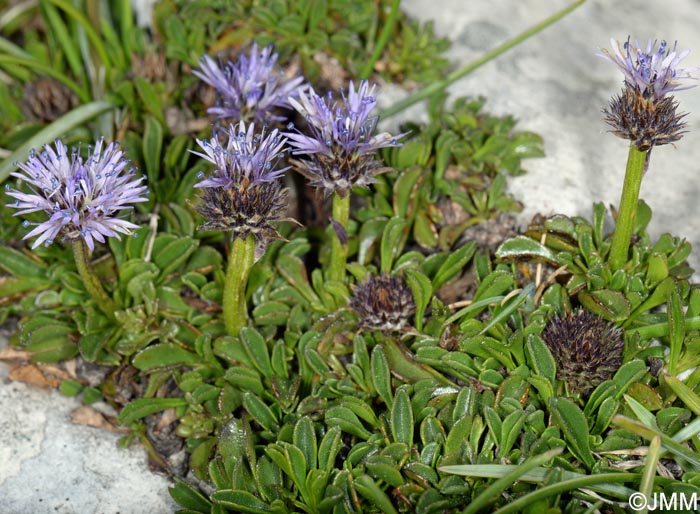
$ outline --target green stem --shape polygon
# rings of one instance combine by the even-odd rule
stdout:
[[[347,254],[347,245],[340,241],[339,236],[333,231],[331,242],[331,253],[327,279],[343,282],[345,278],[345,273]],[[333,197],[332,206],[332,218],[346,230],[349,223],[350,199],[349,193],[344,198],[336,193]]]
[[[568,6],[509,40],[493,49],[474,61],[448,75],[444,80],[434,82],[384,110],[379,115],[384,119],[395,115],[409,107],[445,89],[454,82],[467,75],[479,67],[497,57],[553,24],[583,4],[586,0],[577,0]]]
[[[608,262],[612,271],[621,270],[627,261],[632,233],[634,228],[639,194],[647,155],[647,151],[639,151],[633,142],[630,146],[621,199],[611,246]]]
[[[412,354],[403,344],[398,342],[389,336],[378,335],[377,340],[384,351],[390,370],[402,379],[409,382],[416,382],[422,380],[429,379],[443,385],[455,385],[449,380],[435,369],[415,361]]]
[[[88,250],[84,241],[81,237],[72,241],[74,260],[79,274],[87,291],[100,309],[110,320],[115,320],[116,305],[112,299],[105,291],[100,281],[95,274],[89,260]]]
[[[399,13],[400,0],[394,0],[392,4],[390,13],[375,46],[372,54],[370,58],[366,63],[359,74],[360,78],[368,78],[373,69],[376,62],[381,56],[390,37]]]
[[[239,238],[234,239],[229,257],[223,293],[223,314],[225,324],[228,334],[235,337],[239,335],[240,329],[247,325],[248,315],[246,297],[246,288],[250,271],[254,263],[255,247],[255,239],[253,235],[249,235],[245,239]]]

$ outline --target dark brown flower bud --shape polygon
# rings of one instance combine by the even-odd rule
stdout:
[[[672,143],[682,138],[686,125],[683,120],[687,113],[677,113],[678,102],[671,96],[666,96],[657,100],[645,98],[638,88],[626,87],[620,95],[613,97],[608,107],[603,110],[606,122],[613,128],[612,132],[618,137],[632,141],[640,151],[646,151],[656,146]]]
[[[360,327],[366,330],[380,330],[384,332],[398,331],[406,324],[408,320],[415,312],[415,307],[412,292],[401,277],[382,274],[353,287],[353,295],[350,301],[350,307],[358,315]]]
[[[542,332],[542,338],[550,350],[556,362],[557,378],[566,382],[571,393],[587,394],[603,381],[610,379],[621,365],[624,346],[623,334],[621,329],[586,310],[579,310],[551,320]]]

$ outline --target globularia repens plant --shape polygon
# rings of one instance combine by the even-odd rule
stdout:
[[[417,35],[393,2],[323,2],[328,17],[318,25],[313,2],[230,3],[217,9],[204,2],[163,1],[155,19],[161,39],[152,41],[131,24],[129,1],[116,2],[111,22],[90,33],[91,21],[63,1],[40,1],[48,32],[66,48],[51,73],[30,44],[25,52],[9,40],[0,45],[0,62],[11,81],[0,87],[7,113],[20,117],[19,91],[37,91],[34,74],[48,73],[56,82],[50,117],[26,141],[15,131],[1,139],[15,154],[0,169],[18,182],[6,185],[0,253],[0,321],[18,317],[20,327],[10,343],[27,349],[26,360],[101,373],[97,382],[77,371],[60,385],[65,394],[82,394],[85,404],[102,398],[119,410],[118,421],[145,445],[154,464],[174,478],[171,496],[187,513],[624,512],[634,492],[700,494],[700,291],[687,264],[691,245],[668,234],[653,242],[645,230],[652,212],[637,194],[653,146],[677,142],[686,126],[671,93],[690,86],[691,70],[678,67],[687,53],[651,41],[644,49],[628,41],[602,53],[624,72],[624,89],[604,111],[613,133],[631,141],[630,156],[612,233],[605,233],[606,209],[596,203],[591,220],[568,216],[537,217],[521,236],[506,215],[520,205],[503,191],[508,175],[522,173],[522,158],[543,153],[538,136],[514,131],[515,120],[484,113],[484,99],[459,99],[448,105],[441,91],[450,83],[570,12],[579,1],[479,59],[383,111],[386,117],[417,100],[431,97],[428,124],[408,123],[391,134],[379,128],[377,72],[435,78],[420,64],[440,46],[428,38],[414,60],[401,42]],[[296,47],[305,76],[291,72]],[[327,62],[334,56],[347,67],[341,73]],[[95,52],[81,52],[84,31]],[[316,61],[311,50],[329,47]],[[149,46],[160,59],[146,61]],[[277,36],[281,55],[268,42]],[[27,41],[41,38],[27,28]]]

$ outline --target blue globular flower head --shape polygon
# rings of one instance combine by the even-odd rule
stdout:
[[[688,55],[689,50],[678,52],[676,43],[671,49],[665,40],[660,42],[657,49],[657,41],[649,40],[644,50],[637,41],[633,46],[629,38],[622,46],[616,40],[612,40],[613,53],[605,49],[598,55],[612,62],[623,72],[625,86],[620,95],[614,96],[604,110],[605,120],[612,128],[612,133],[621,138],[630,140],[640,151],[648,151],[655,146],[672,143],[682,138],[686,124],[684,120],[685,114],[677,111],[678,103],[670,93],[689,88],[695,85],[682,84],[681,80],[694,79],[690,74],[698,68],[680,68],[679,63]]]
[[[376,181],[375,176],[387,170],[376,156],[378,149],[401,145],[398,141],[404,134],[393,136],[386,132],[375,134],[379,116],[371,114],[377,103],[374,94],[375,86],[370,86],[367,81],[362,81],[357,90],[351,81],[347,95],[342,92],[342,106],[336,104],[330,91],[327,98],[320,97],[312,88],[307,95],[302,92],[297,99],[290,99],[290,103],[305,118],[310,134],[306,135],[297,130],[284,133],[293,149],[292,154],[308,156],[304,161],[295,161],[296,168],[309,180],[311,185],[324,190],[327,196],[335,192],[344,198],[354,186],[366,187]],[[292,129],[293,125],[289,124],[287,128]]]
[[[227,131],[228,141],[224,146],[217,137],[207,141],[196,140],[204,153],[193,152],[215,165],[214,174],[208,177],[202,172],[198,175],[201,180],[194,186],[203,190],[199,197],[200,201],[194,208],[207,220],[199,229],[231,231],[234,237],[244,238],[251,234],[261,241],[267,238],[281,237],[271,222],[290,220],[283,215],[287,207],[288,190],[281,187],[279,178],[289,167],[277,168],[284,151],[286,139],[280,136],[276,129],[266,135],[264,130],[257,134],[253,123],[246,125],[242,120],[237,126],[231,125]]]
[[[290,109],[289,99],[297,96],[305,88],[303,76],[286,79],[277,68],[276,64],[278,56],[269,46],[259,51],[258,46],[254,43],[248,55],[241,54],[236,62],[228,61],[222,68],[209,56],[203,56],[200,62],[200,70],[192,71],[195,75],[215,89],[218,94],[218,105],[208,109],[209,113],[214,115],[219,119],[242,120],[247,122],[256,121],[267,123],[286,120],[285,116],[278,114],[278,109]]]
[[[626,85],[632,88],[637,88],[642,96],[647,99],[659,100],[671,92],[690,88],[694,85],[682,85],[681,80],[694,79],[690,74],[698,68],[680,68],[679,63],[689,54],[689,50],[678,52],[676,42],[672,48],[663,39],[656,50],[657,41],[649,39],[645,49],[642,49],[636,40],[633,46],[628,36],[627,41],[621,46],[619,41],[611,39],[612,53],[605,48],[598,55],[612,62],[622,71]]]
[[[26,163],[17,163],[19,170],[10,174],[27,184],[30,190],[29,194],[6,185],[6,193],[16,200],[7,206],[18,209],[14,216],[43,211],[49,215],[49,219],[40,223],[23,222],[25,226],[36,225],[23,239],[37,236],[32,249],[43,243],[48,246],[60,236],[68,240],[83,239],[90,250],[94,250],[94,241],[104,243],[107,236],[120,238],[119,234],[128,234],[138,226],[118,216],[121,211],[133,208],[133,204],[147,201],[148,190],[142,177],[136,177],[134,168],[124,156],[117,142],[110,143],[103,151],[104,140],[100,139],[95,145],[94,149],[88,146],[88,157],[84,161],[77,149],[69,153],[68,148],[59,140],[54,141],[55,149],[48,145],[39,153],[32,151]]]

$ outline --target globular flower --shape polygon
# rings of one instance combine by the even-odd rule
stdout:
[[[205,153],[193,152],[215,165],[214,175],[207,177],[201,171],[198,176],[202,180],[194,186],[203,189],[195,209],[207,220],[200,230],[231,230],[234,237],[245,238],[252,233],[258,240],[274,237],[281,237],[271,222],[282,221],[293,221],[283,216],[287,206],[288,190],[281,187],[279,177],[287,168],[277,168],[286,140],[275,130],[266,135],[264,131],[256,135],[254,124],[247,125],[241,121],[237,126],[231,125],[228,131],[228,142],[224,147],[217,137],[207,141],[196,140]]]
[[[680,140],[685,131],[686,124],[683,120],[687,113],[677,113],[678,102],[674,100],[673,96],[667,96],[653,102],[646,100],[639,94],[637,89],[625,88],[620,95],[613,97],[608,107],[602,111],[605,115],[604,120],[613,128],[612,133],[621,138],[632,141],[639,151],[649,151],[652,147],[671,143]]]
[[[608,107],[603,110],[606,122],[613,128],[612,132],[619,137],[630,140],[641,151],[649,151],[654,146],[672,143],[680,139],[686,126],[683,120],[686,114],[677,112],[678,104],[669,93],[693,87],[693,85],[683,85],[682,80],[693,79],[691,74],[697,68],[680,68],[679,63],[688,55],[689,51],[677,52],[677,43],[670,49],[666,41],[661,41],[657,49],[655,41],[649,40],[645,49],[641,48],[637,41],[633,46],[629,38],[621,47],[619,42],[612,40],[613,53],[605,49],[598,55],[614,63],[623,73],[625,86],[621,94],[612,98]]]
[[[69,155],[68,148],[59,140],[55,140],[55,149],[46,144],[42,153],[32,152],[26,163],[17,163],[19,170],[10,174],[29,185],[30,192],[26,193],[6,186],[7,194],[17,200],[7,206],[19,209],[14,215],[20,215],[43,211],[49,215],[49,219],[36,225],[23,239],[37,236],[32,249],[43,243],[48,247],[59,235],[68,240],[83,239],[90,250],[94,250],[94,240],[104,244],[106,237],[120,237],[119,233],[128,235],[138,226],[117,216],[121,211],[133,208],[133,204],[147,201],[148,189],[143,183],[144,177],[136,177],[134,168],[124,156],[117,142],[111,143],[102,151],[104,140],[100,139],[93,149],[88,145],[88,156],[85,161],[79,154],[79,150],[73,150]],[[34,224],[25,220],[24,225],[29,226]]]
[[[655,49],[657,41],[648,40],[646,49],[642,49],[637,41],[632,46],[629,36],[627,40],[621,47],[618,41],[611,39],[612,53],[605,48],[598,55],[612,62],[624,73],[626,86],[635,89],[646,99],[660,100],[669,92],[690,88],[694,86],[690,85],[681,86],[680,80],[694,78],[690,75],[697,68],[679,68],[679,63],[689,54],[689,50],[677,53],[677,42],[671,49],[665,40],[660,41],[659,48]]]
[[[236,62],[228,61],[222,68],[209,56],[203,56],[200,62],[200,70],[192,71],[195,75],[215,89],[219,94],[218,105],[208,109],[209,113],[220,119],[242,120],[249,122],[254,120],[266,123],[286,120],[285,116],[277,114],[278,109],[290,109],[290,99],[298,95],[305,88],[303,76],[287,79],[280,73],[276,66],[278,56],[269,46],[259,51],[255,42],[248,55],[241,54]]]
[[[415,307],[412,292],[401,277],[383,274],[373,277],[353,287],[353,294],[349,303],[350,308],[356,313],[359,319],[359,326],[366,330],[379,330],[385,332],[399,331],[405,326],[409,319],[415,312]]]
[[[542,338],[550,350],[556,362],[557,378],[566,382],[571,393],[585,395],[605,380],[610,379],[621,365],[624,343],[622,330],[613,324],[586,310],[580,309],[549,321],[542,334]]]
[[[297,131],[285,132],[294,155],[306,155],[305,161],[295,161],[296,168],[308,179],[313,187],[322,188],[327,195],[335,193],[344,198],[354,186],[366,187],[376,181],[375,176],[388,170],[376,156],[378,149],[401,145],[397,140],[406,134],[394,136],[386,132],[375,134],[379,116],[371,114],[377,103],[374,95],[375,85],[370,87],[368,81],[362,81],[357,91],[351,81],[347,96],[342,92],[343,106],[337,105],[331,93],[324,99],[311,89],[308,95],[302,92],[297,99],[291,99],[290,103],[306,119],[310,136]],[[293,125],[289,124],[287,128],[292,129]]]

